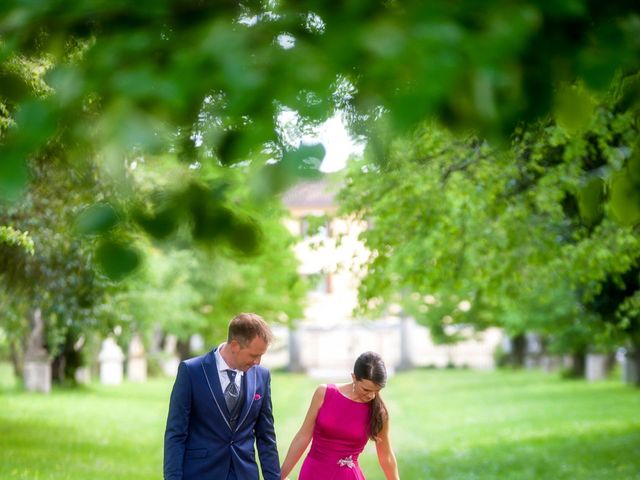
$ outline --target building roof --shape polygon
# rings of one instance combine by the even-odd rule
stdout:
[[[336,192],[336,187],[325,178],[315,181],[304,181],[298,183],[284,193],[282,197],[283,203],[289,208],[327,208],[336,206],[335,198]]]

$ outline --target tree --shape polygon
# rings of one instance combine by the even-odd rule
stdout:
[[[16,373],[21,371],[21,353],[24,336],[31,330],[30,317],[40,311],[46,324],[46,346],[54,361],[54,375],[57,380],[73,379],[74,370],[83,363],[79,345],[90,332],[109,332],[108,322],[101,322],[98,313],[106,292],[112,282],[95,268],[92,241],[79,235],[74,231],[78,213],[101,196],[108,195],[108,189],[98,183],[94,177],[67,170],[57,156],[58,149],[52,145],[47,154],[30,163],[31,173],[30,190],[20,202],[5,206],[0,213],[0,224],[11,225],[29,234],[29,251],[14,245],[6,245],[0,248],[2,303],[7,309],[2,325],[8,336]]]
[[[1,324],[9,335],[13,351],[19,352],[22,341],[29,328],[29,311],[41,310],[47,327],[47,347],[53,356],[57,380],[72,379],[76,368],[84,363],[83,349],[94,336],[120,332],[125,343],[133,332],[147,333],[158,328],[177,335],[186,345],[190,336],[200,331],[208,340],[219,339],[228,321],[239,311],[254,310],[273,320],[285,323],[300,316],[305,287],[297,275],[297,262],[291,249],[293,240],[281,221],[284,210],[277,199],[254,199],[246,185],[228,174],[223,178],[207,178],[203,172],[192,173],[184,189],[169,195],[169,201],[195,201],[215,194],[217,210],[202,202],[199,216],[180,220],[190,228],[163,225],[162,200],[147,207],[141,203],[148,199],[145,189],[157,189],[165,171],[150,159],[132,172],[130,181],[139,188],[140,203],[132,196],[125,203],[107,187],[64,168],[64,162],[48,157],[33,162],[29,193],[22,200],[3,209],[0,221],[30,231],[34,246],[31,253],[10,244],[1,250],[3,303],[9,311]],[[129,265],[120,266],[109,253],[117,248],[134,253],[135,272],[131,275]],[[239,221],[234,230],[241,236],[230,238],[219,232],[220,226]],[[9,240],[23,241],[24,235],[11,228],[4,228]],[[118,220],[126,212],[141,219],[137,225]],[[224,216],[228,204],[234,205],[237,214]],[[20,371],[20,355],[14,355],[16,371]],[[105,248],[110,256],[101,260]],[[189,167],[180,169],[188,177]],[[240,180],[244,173],[232,172]]]
[[[32,58],[34,52],[55,64],[47,79],[56,97],[35,99],[16,82],[8,83],[3,95],[12,112],[20,112],[10,133],[2,144],[3,191],[16,193],[25,185],[24,162],[28,154],[41,148],[54,133],[63,130],[72,145],[94,145],[106,170],[122,176],[122,159],[133,151],[168,151],[178,161],[199,161],[193,140],[194,134],[208,143],[212,154],[208,162],[226,166],[248,160],[264,165],[263,151],[269,149],[274,175],[263,172],[265,190],[275,192],[287,185],[283,180],[302,166],[281,160],[291,148],[278,132],[277,118],[284,109],[295,110],[310,126],[331,116],[337,109],[343,111],[354,127],[378,123],[382,126],[373,137],[383,153],[385,133],[406,131],[433,114],[455,128],[471,126],[494,136],[509,135],[516,123],[537,118],[552,109],[556,83],[583,78],[591,89],[605,90],[617,70],[638,70],[638,18],[634,3],[622,1],[604,4],[579,0],[568,4],[531,1],[513,5],[502,1],[478,2],[378,2],[351,0],[337,8],[332,2],[218,2],[214,5],[198,0],[158,0],[136,4],[90,0],[72,5],[58,0],[36,8],[12,0],[0,6],[0,31],[3,58]],[[195,128],[206,104],[217,120],[204,132]],[[89,108],[94,113],[93,121],[87,123],[79,113]],[[82,158],[82,148],[69,155]]]
[[[95,173],[116,189],[117,203],[106,207],[99,198],[83,219],[94,225],[96,262],[114,279],[134,271],[140,260],[132,246],[113,235],[140,227],[158,241],[186,229],[198,243],[236,245],[250,253],[259,237],[243,210],[219,192],[242,170],[242,184],[249,186],[257,206],[299,178],[316,174],[323,151],[289,139],[279,124],[281,113],[290,109],[301,116],[304,131],[340,110],[355,130],[369,134],[371,151],[381,165],[389,156],[390,141],[433,115],[455,130],[474,126],[481,138],[506,139],[516,124],[541,118],[566,97],[554,93],[558,84],[582,79],[590,92],[604,90],[617,72],[638,71],[638,17],[634,2],[601,3],[578,0],[569,4],[531,1],[514,5],[498,0],[478,2],[376,2],[351,0],[336,7],[333,2],[216,2],[214,6],[200,0],[154,0],[131,3],[90,0],[74,3],[53,1],[36,7],[13,0],[0,5],[0,159],[0,196],[9,201],[18,201],[29,189],[30,162],[45,153],[52,141],[64,146],[64,161],[82,176]],[[172,168],[191,167],[198,178],[184,182],[184,176],[168,177],[139,202],[130,176],[133,165],[162,157]],[[497,290],[485,287],[484,296],[460,279],[464,293],[490,302]],[[479,221],[468,226],[462,215],[448,229],[481,228]],[[612,192],[626,192],[623,182],[612,184]],[[629,103],[638,106],[637,89],[629,94]],[[457,161],[447,176],[459,180]],[[510,231],[495,227],[501,238],[509,240]],[[455,266],[456,254],[440,259]],[[527,210],[508,212],[515,220]],[[502,164],[507,170],[502,178],[507,179],[513,166]],[[459,203],[456,208],[471,209],[471,204]],[[535,257],[542,250],[524,252]]]
[[[301,317],[306,287],[296,272],[298,264],[292,249],[294,240],[283,224],[284,209],[276,198],[255,203],[247,186],[238,181],[228,183],[223,194],[218,188],[217,194],[243,212],[249,228],[245,228],[243,237],[231,243],[211,225],[204,225],[212,230],[204,236],[198,235],[200,229],[180,229],[162,238],[155,238],[151,235],[139,243],[143,259],[142,268],[124,281],[126,287],[114,297],[110,307],[129,331],[151,332],[157,329],[177,336],[184,356],[188,354],[188,339],[195,333],[201,333],[208,342],[218,341],[225,336],[228,321],[240,311],[256,311],[272,322],[286,324]],[[145,165],[135,171],[140,178],[140,189],[154,188],[155,182],[148,177],[149,172],[160,180],[165,177],[152,165]],[[154,224],[148,231],[155,234],[167,231]],[[220,185],[213,179],[209,179],[212,185]],[[140,198],[148,198],[143,191]],[[240,178],[243,173],[235,172]]]
[[[375,155],[353,163],[341,196],[346,209],[374,226],[362,236],[372,253],[360,292],[362,306],[382,304],[377,297],[389,302],[397,298],[439,337],[456,336],[455,326],[471,324],[480,329],[490,325],[500,325],[514,336],[530,329],[549,335],[554,349],[580,351],[614,342],[630,342],[635,352],[636,322],[621,311],[635,312],[631,280],[619,284],[626,293],[617,299],[616,307],[607,312],[595,306],[608,282],[634,271],[640,254],[635,217],[628,217],[632,209],[620,207],[616,189],[605,188],[625,177],[633,181],[638,147],[638,111],[625,108],[618,90],[597,102],[576,86],[571,94],[593,105],[579,122],[568,124],[561,110],[551,119],[519,131],[510,153],[499,152],[471,135],[466,141],[457,139],[431,123],[417,131],[413,137],[397,139],[387,158],[380,162]]]
[[[240,165],[230,169],[169,161],[162,155],[132,151],[119,182],[101,168],[96,150],[88,144],[70,144],[70,137],[62,131],[27,161],[27,191],[15,201],[2,200],[0,263],[2,267],[0,301],[5,308],[1,328],[8,335],[17,374],[21,368],[21,346],[29,327],[30,312],[41,311],[46,323],[48,351],[53,355],[56,380],[73,379],[74,370],[84,362],[83,351],[94,336],[120,332],[124,341],[135,331],[145,332],[158,326],[185,339],[197,331],[213,336],[237,311],[254,308],[283,322],[299,315],[304,286],[297,280],[295,259],[289,248],[291,240],[279,220],[284,212],[275,198],[252,195],[244,183],[252,173]],[[51,60],[10,62],[19,65],[17,78],[46,98],[59,94],[41,83],[43,71],[51,67]],[[90,101],[80,115],[88,122],[94,113]],[[208,122],[214,121],[203,112],[197,128],[207,128]],[[122,280],[138,270],[129,283]],[[212,270],[218,273],[214,281],[210,278]],[[157,315],[159,306],[163,306],[163,316]],[[82,48],[69,48],[69,55]],[[169,136],[174,143],[179,135]],[[7,116],[8,126],[14,121]]]
[[[471,126],[494,137],[504,138],[518,122],[539,118],[565,97],[553,95],[558,82],[582,78],[590,89],[603,90],[617,72],[638,70],[638,18],[632,2],[610,2],[605,6],[584,0],[565,5],[531,1],[514,6],[497,0],[484,3],[479,11],[475,2],[406,2],[402,3],[353,0],[336,10],[331,2],[318,1],[301,7],[294,2],[217,2],[215,6],[196,0],[164,0],[142,3],[136,6],[88,0],[74,5],[54,1],[36,8],[12,0],[0,6],[0,28],[3,87],[0,125],[6,130],[1,143],[0,196],[16,199],[27,185],[26,160],[45,147],[50,138],[62,139],[70,165],[109,174],[126,194],[128,165],[138,157],[162,155],[175,164],[204,165],[224,171],[245,161],[253,164],[249,181],[256,195],[266,197],[283,190],[299,177],[314,174],[322,156],[314,149],[289,141],[278,124],[281,112],[291,109],[301,115],[304,130],[341,110],[354,128],[364,128],[372,140],[371,152],[384,159],[389,139],[411,128],[432,114],[456,129]],[[166,228],[181,217],[221,211],[214,197],[178,203],[143,222]],[[104,247],[106,263],[134,266],[130,249]],[[222,215],[233,219],[217,229],[220,235],[239,236],[233,207]],[[638,89],[628,99],[638,105]]]

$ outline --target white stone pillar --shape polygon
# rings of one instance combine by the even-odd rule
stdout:
[[[129,345],[128,351],[127,372],[128,381],[141,383],[147,381],[147,363],[144,345],[139,335],[137,333],[132,339]]]
[[[180,359],[177,353],[177,336],[170,334],[165,337],[164,349],[161,361],[161,367],[164,374],[169,377],[174,377],[177,375]]]
[[[589,353],[586,357],[586,369],[585,376],[588,381],[595,381],[602,380],[606,378],[607,370],[606,366],[607,364],[607,356],[602,354],[595,354]]]
[[[75,373],[75,379],[78,384],[86,385],[90,383],[91,381],[91,372],[89,367],[88,366],[84,366],[78,368]]]
[[[639,354],[636,352],[631,352],[625,352],[623,359],[622,367],[623,381],[628,384],[635,385],[640,385],[640,373],[636,364],[635,357]]]
[[[400,361],[398,367],[399,370],[407,370],[414,367],[412,333],[414,323],[413,319],[407,316],[403,313],[401,313],[400,320]]]
[[[51,390],[51,375],[52,377],[51,361],[47,358],[42,358],[36,359],[33,358],[29,359],[25,359],[24,366],[24,386],[27,391],[34,392],[49,393]]]
[[[123,377],[124,354],[113,338],[109,337],[102,342],[102,348],[98,358],[100,365],[100,382],[105,385],[118,385],[122,383]]]
[[[297,373],[305,371],[302,365],[301,357],[300,334],[299,330],[293,329],[297,327],[291,327],[289,331],[289,339],[288,343],[289,357],[289,361],[288,370],[291,372],[295,372]]]
[[[40,309],[34,309],[32,317],[32,328],[28,338],[25,356],[23,374],[24,384],[26,391],[48,393],[51,391],[51,378],[52,374],[51,359],[47,351],[44,347],[44,323],[42,320]]]

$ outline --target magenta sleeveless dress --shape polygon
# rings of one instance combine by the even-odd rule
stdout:
[[[310,450],[302,466],[298,480],[366,480],[358,465],[358,457],[367,443],[371,407],[370,403],[362,403],[351,400],[342,394],[335,385],[327,385],[325,396],[316,419]]]

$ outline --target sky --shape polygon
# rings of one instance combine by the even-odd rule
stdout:
[[[326,151],[325,157],[321,165],[320,170],[324,172],[333,172],[344,168],[347,160],[351,155],[362,156],[365,144],[354,140],[349,134],[339,116],[337,114],[325,122],[320,129],[316,137],[324,146]]]
[[[278,116],[279,131],[284,141],[297,148],[301,143],[308,144],[322,143],[325,149],[325,156],[320,168],[321,171],[326,173],[338,171],[345,167],[347,159],[351,156],[362,156],[365,145],[364,141],[358,141],[350,136],[345,127],[339,112],[311,132],[302,132],[297,112],[285,108]]]

